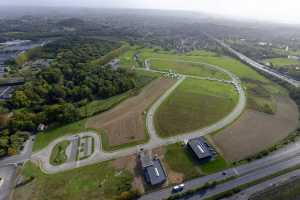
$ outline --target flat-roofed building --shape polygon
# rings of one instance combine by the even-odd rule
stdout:
[[[162,164],[159,159],[152,159],[151,154],[150,152],[141,151],[140,154],[140,159],[143,170],[144,176],[147,183],[153,185],[158,185],[164,183],[166,179],[166,174],[163,168]]]
[[[212,158],[212,154],[203,138],[199,137],[198,138],[190,139],[187,144],[188,146],[197,157],[199,160],[203,162],[208,161]]]

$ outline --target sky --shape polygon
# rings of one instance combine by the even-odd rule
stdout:
[[[271,21],[287,23],[295,23],[300,24],[300,0],[0,0],[0,5],[35,6],[69,6],[111,8],[136,8],[157,9],[186,10],[197,11],[231,17],[254,19],[265,21]]]

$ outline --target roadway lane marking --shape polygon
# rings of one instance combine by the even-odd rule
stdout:
[[[240,175],[236,168],[233,168],[234,173],[238,176]]]

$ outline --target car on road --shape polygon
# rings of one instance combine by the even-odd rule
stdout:
[[[172,193],[174,193],[181,192],[184,188],[184,184],[179,184],[181,185],[177,185],[172,188]]]

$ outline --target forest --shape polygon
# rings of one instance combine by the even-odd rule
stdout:
[[[42,47],[37,48],[28,52],[26,60],[42,59],[52,59],[51,65],[37,73],[33,79],[28,81],[24,85],[17,88],[12,97],[4,106],[13,114],[9,121],[1,124],[2,131],[0,137],[0,156],[16,154],[24,140],[29,136],[23,132],[35,132],[39,124],[44,124],[49,125],[53,124],[60,125],[72,122],[81,119],[79,108],[80,107],[95,99],[105,99],[123,93],[136,87],[137,75],[133,72],[122,68],[114,69],[97,61],[109,54],[109,58],[118,53],[122,52],[117,50],[122,48],[120,43],[94,39],[69,37],[67,38],[59,39]],[[18,65],[17,62],[11,62],[10,65]]]

